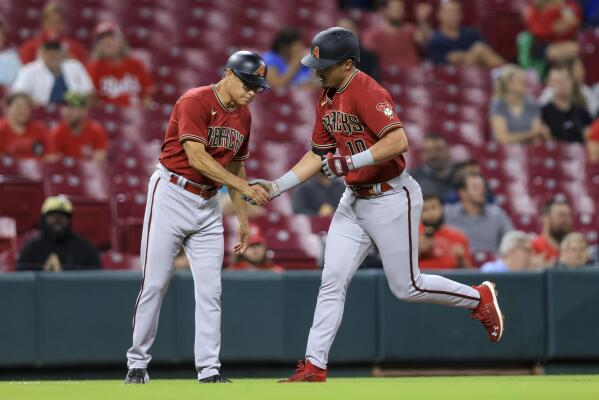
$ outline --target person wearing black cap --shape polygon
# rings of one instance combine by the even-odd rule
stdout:
[[[28,93],[38,105],[46,105],[50,103],[61,103],[66,92],[70,90],[88,95],[92,93],[94,89],[93,84],[84,66],[78,60],[65,58],[65,49],[63,45],[63,38],[55,32],[51,32],[44,36],[44,41],[40,51],[40,58],[23,66],[20,70],[12,87],[13,92],[18,91]]]
[[[503,331],[503,320],[497,304],[494,285],[489,281],[473,288],[439,276],[421,274],[418,268],[418,226],[423,205],[423,197],[419,184],[407,173],[404,153],[408,151],[408,140],[402,123],[396,113],[390,94],[373,79],[354,66],[360,58],[358,38],[350,31],[336,26],[318,33],[313,39],[310,54],[304,57],[301,63],[314,69],[324,89],[316,105],[317,118],[312,137],[312,149],[288,172],[273,182],[258,180],[254,182],[269,190],[271,199],[300,184],[321,171],[332,180],[344,176],[347,187],[340,201],[327,234],[322,280],[304,360],[299,361],[297,371],[282,382],[326,382],[328,355],[342,318],[346,295],[351,279],[373,246],[377,246],[391,291],[398,298],[406,301],[442,304],[471,310],[473,318],[481,320],[491,341],[499,342]]]
[[[249,146],[251,117],[248,105],[260,93],[268,88],[266,62],[258,55],[248,51],[239,51],[230,56],[225,66],[222,79],[215,84],[190,89],[179,98],[173,108],[166,132],[159,163],[156,170],[150,179],[141,246],[141,262],[144,273],[140,292],[134,310],[132,347],[127,351],[128,371],[125,384],[145,384],[149,379],[147,368],[151,358],[149,350],[155,339],[162,299],[167,289],[174,266],[175,258],[182,246],[189,261],[194,278],[196,305],[195,362],[198,381],[202,383],[225,383],[229,381],[220,375],[220,317],[221,271],[224,255],[223,225],[218,193],[222,185],[227,185],[239,222],[239,242],[233,249],[235,254],[242,254],[248,246],[249,224],[244,196],[262,205],[268,201],[268,193],[259,185],[250,186],[245,177],[244,160],[249,159]]]
[[[97,250],[89,241],[71,231],[71,223],[73,207],[71,202],[64,196],[53,196],[47,198],[43,204],[41,210],[40,227],[41,231],[39,235],[26,244],[20,253],[16,266],[16,270],[23,271],[48,271],[57,272],[65,270],[89,270],[101,268],[101,261]]]

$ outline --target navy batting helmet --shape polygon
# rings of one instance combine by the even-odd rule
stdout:
[[[270,88],[270,87],[266,79],[267,71],[267,65],[261,56],[255,53],[248,51],[238,51],[230,56],[225,66],[225,67],[230,69],[244,82],[249,85],[265,88]]]
[[[315,69],[325,69],[337,63],[352,58],[356,63],[360,58],[359,42],[355,34],[348,30],[340,27],[333,27],[320,32],[313,38],[311,46],[311,54],[302,58],[301,63],[305,66]]]

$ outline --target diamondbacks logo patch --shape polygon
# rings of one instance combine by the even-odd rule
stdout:
[[[314,46],[312,49],[312,56],[317,60],[319,60],[319,48],[318,46]]]
[[[265,74],[265,67],[262,63],[254,73],[254,75],[256,75],[260,77],[264,78]]]
[[[386,102],[382,102],[384,103],[378,103],[376,106],[377,111],[381,112],[391,120],[393,116],[393,109],[390,103]]]

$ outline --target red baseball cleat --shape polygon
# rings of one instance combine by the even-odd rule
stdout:
[[[480,304],[473,310],[470,318],[480,320],[487,332],[488,337],[490,341],[495,343],[499,342],[502,336],[504,328],[504,318],[498,305],[497,298],[497,292],[495,288],[495,284],[486,280],[485,282],[478,286],[472,286],[480,293]]]
[[[304,382],[326,382],[327,370],[319,368],[315,366],[307,359],[305,364],[301,359],[298,363],[295,373],[286,379],[279,380],[279,383]]]

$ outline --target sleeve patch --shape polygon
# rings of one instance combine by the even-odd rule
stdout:
[[[393,117],[393,113],[394,113],[392,105],[388,102],[382,102],[377,104],[376,105],[376,110],[383,113],[390,121]]]

